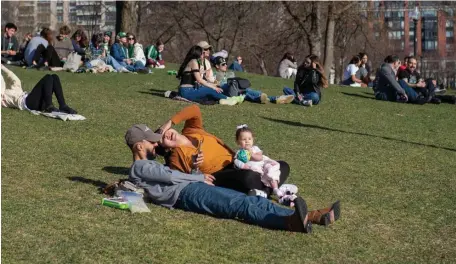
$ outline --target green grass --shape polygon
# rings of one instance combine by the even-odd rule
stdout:
[[[151,75],[105,74],[100,75],[60,73],[67,102],[88,119],[81,122],[63,122],[12,109],[2,109],[2,262],[7,263],[345,263],[420,263],[441,262],[454,263],[456,259],[456,140],[455,106],[446,104],[420,106],[376,101],[362,88],[332,87],[324,91],[322,104],[311,109],[293,105],[262,105],[246,102],[239,106],[202,106],[205,127],[235,148],[234,135],[236,125],[246,123],[255,130],[257,144],[272,158],[288,161],[292,169],[288,182],[296,184],[311,208],[320,208],[340,198],[343,208],[341,220],[327,229],[316,226],[312,235],[268,230],[231,220],[226,220],[149,205],[152,212],[147,214],[133,214],[99,205],[103,195],[98,192],[96,184],[109,183],[126,176],[122,174],[131,164],[131,155],[124,142],[124,132],[134,123],[145,123],[155,128],[187,104],[152,95],[150,89],[166,91],[177,87],[178,82],[164,71],[157,70]],[[292,82],[270,77],[247,75],[255,88],[259,88],[271,95],[280,94],[284,85],[292,86]],[[12,68],[22,80],[24,89],[29,92],[44,72]]]

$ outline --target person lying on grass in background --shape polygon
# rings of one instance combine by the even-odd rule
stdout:
[[[455,102],[454,96],[438,95],[434,94],[437,87],[437,83],[436,80],[430,78],[424,81],[417,70],[417,61],[415,57],[409,57],[407,67],[403,70],[399,70],[398,75],[399,83],[406,92],[410,102],[411,101],[421,100],[417,98],[424,98],[423,102],[428,102],[436,104],[440,104],[442,101],[454,104]]]
[[[147,66],[163,69],[165,68],[165,63],[162,56],[162,53],[164,49],[164,45],[162,41],[158,40],[155,45],[152,45],[146,48],[146,52]]]
[[[244,98],[242,96],[228,97],[223,94],[223,90],[215,84],[206,80],[202,77],[200,69],[202,66],[198,61],[205,61],[205,56],[203,50],[200,46],[193,46],[189,51],[186,56],[178,71],[176,78],[180,79],[180,83],[178,91],[179,95],[180,96],[186,99],[194,102],[217,101],[223,105],[233,105],[242,103]]]
[[[301,105],[308,106],[316,105],[320,102],[322,97],[321,92],[321,88],[328,88],[328,81],[325,76],[323,68],[319,60],[318,56],[314,55],[308,55],[305,59],[302,65],[298,69],[297,75],[294,84],[294,90],[287,87],[284,88],[283,93],[289,95],[293,95],[295,99],[294,98],[294,103]]]
[[[66,104],[60,80],[58,76],[54,74],[52,75],[47,74],[37,83],[30,93],[27,93],[22,90],[21,82],[17,76],[2,64],[1,69],[2,73],[1,78],[1,98],[2,96],[1,107],[16,108],[20,110],[32,110],[48,112],[62,112],[70,114],[77,114],[77,112]],[[55,108],[52,102],[52,97],[53,93],[56,97],[59,104],[59,109]]]
[[[183,173],[162,165],[154,160],[158,143],[162,139],[162,135],[153,133],[150,128],[142,124],[131,126],[125,134],[125,140],[133,155],[133,163],[129,172],[129,181],[144,189],[147,196],[154,204],[170,208],[175,208],[196,213],[209,215],[220,218],[243,220],[247,223],[271,229],[285,230],[295,232],[312,233],[312,223],[328,226],[340,218],[340,201],[335,202],[331,207],[309,212],[305,201],[300,196],[293,200],[295,206],[294,210],[277,205],[265,198],[256,196],[248,196],[243,193],[230,189],[214,186],[214,176],[209,174],[191,174]]]
[[[295,96],[289,95],[273,96],[269,96],[266,94],[248,87],[243,94],[245,96],[244,100],[248,101],[265,104],[270,102],[278,104],[287,104],[292,102]],[[223,90],[226,95],[229,89],[227,69],[227,65],[226,60],[222,57],[216,57],[214,60],[216,71],[216,80],[218,84]]]

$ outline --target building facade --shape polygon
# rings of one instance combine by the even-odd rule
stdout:
[[[373,38],[378,40],[382,39],[382,34],[386,34],[390,45],[394,48],[394,52],[403,55],[411,55],[439,58],[452,58],[454,55],[456,40],[456,28],[454,25],[456,20],[455,5],[447,4],[441,1],[368,1],[368,9],[371,14],[369,24],[372,30]],[[416,48],[416,54],[413,53]],[[416,42],[415,39],[415,31],[416,33]],[[419,11],[417,15],[415,11]]]
[[[116,19],[116,8],[115,1],[108,1],[104,0],[98,1],[67,1],[59,0],[55,1],[43,0],[36,0],[32,1],[21,1],[17,3],[17,8],[18,18],[16,22],[21,32],[39,32],[41,28],[46,27],[56,30],[62,25],[69,25],[73,27],[81,27],[88,31],[90,36],[93,32],[104,31],[114,31]]]

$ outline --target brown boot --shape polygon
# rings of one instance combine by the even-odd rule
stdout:
[[[337,220],[340,218],[340,201],[336,201],[335,203],[331,205],[331,207],[310,211],[308,214],[308,218],[311,222],[316,224],[323,225],[326,227],[330,224],[332,224]]]
[[[285,220],[289,230],[294,232],[298,232],[311,233],[312,231],[312,223],[308,219],[307,203],[300,197],[298,197],[293,201],[295,204],[295,212],[293,215],[285,217]]]

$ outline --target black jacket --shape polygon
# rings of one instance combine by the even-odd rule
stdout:
[[[297,95],[298,93],[303,94],[307,94],[313,92],[318,93],[320,97],[321,95],[321,90],[322,86],[321,81],[321,73],[314,69],[311,69],[303,67],[299,67],[298,69],[296,78],[294,84],[294,91]]]

